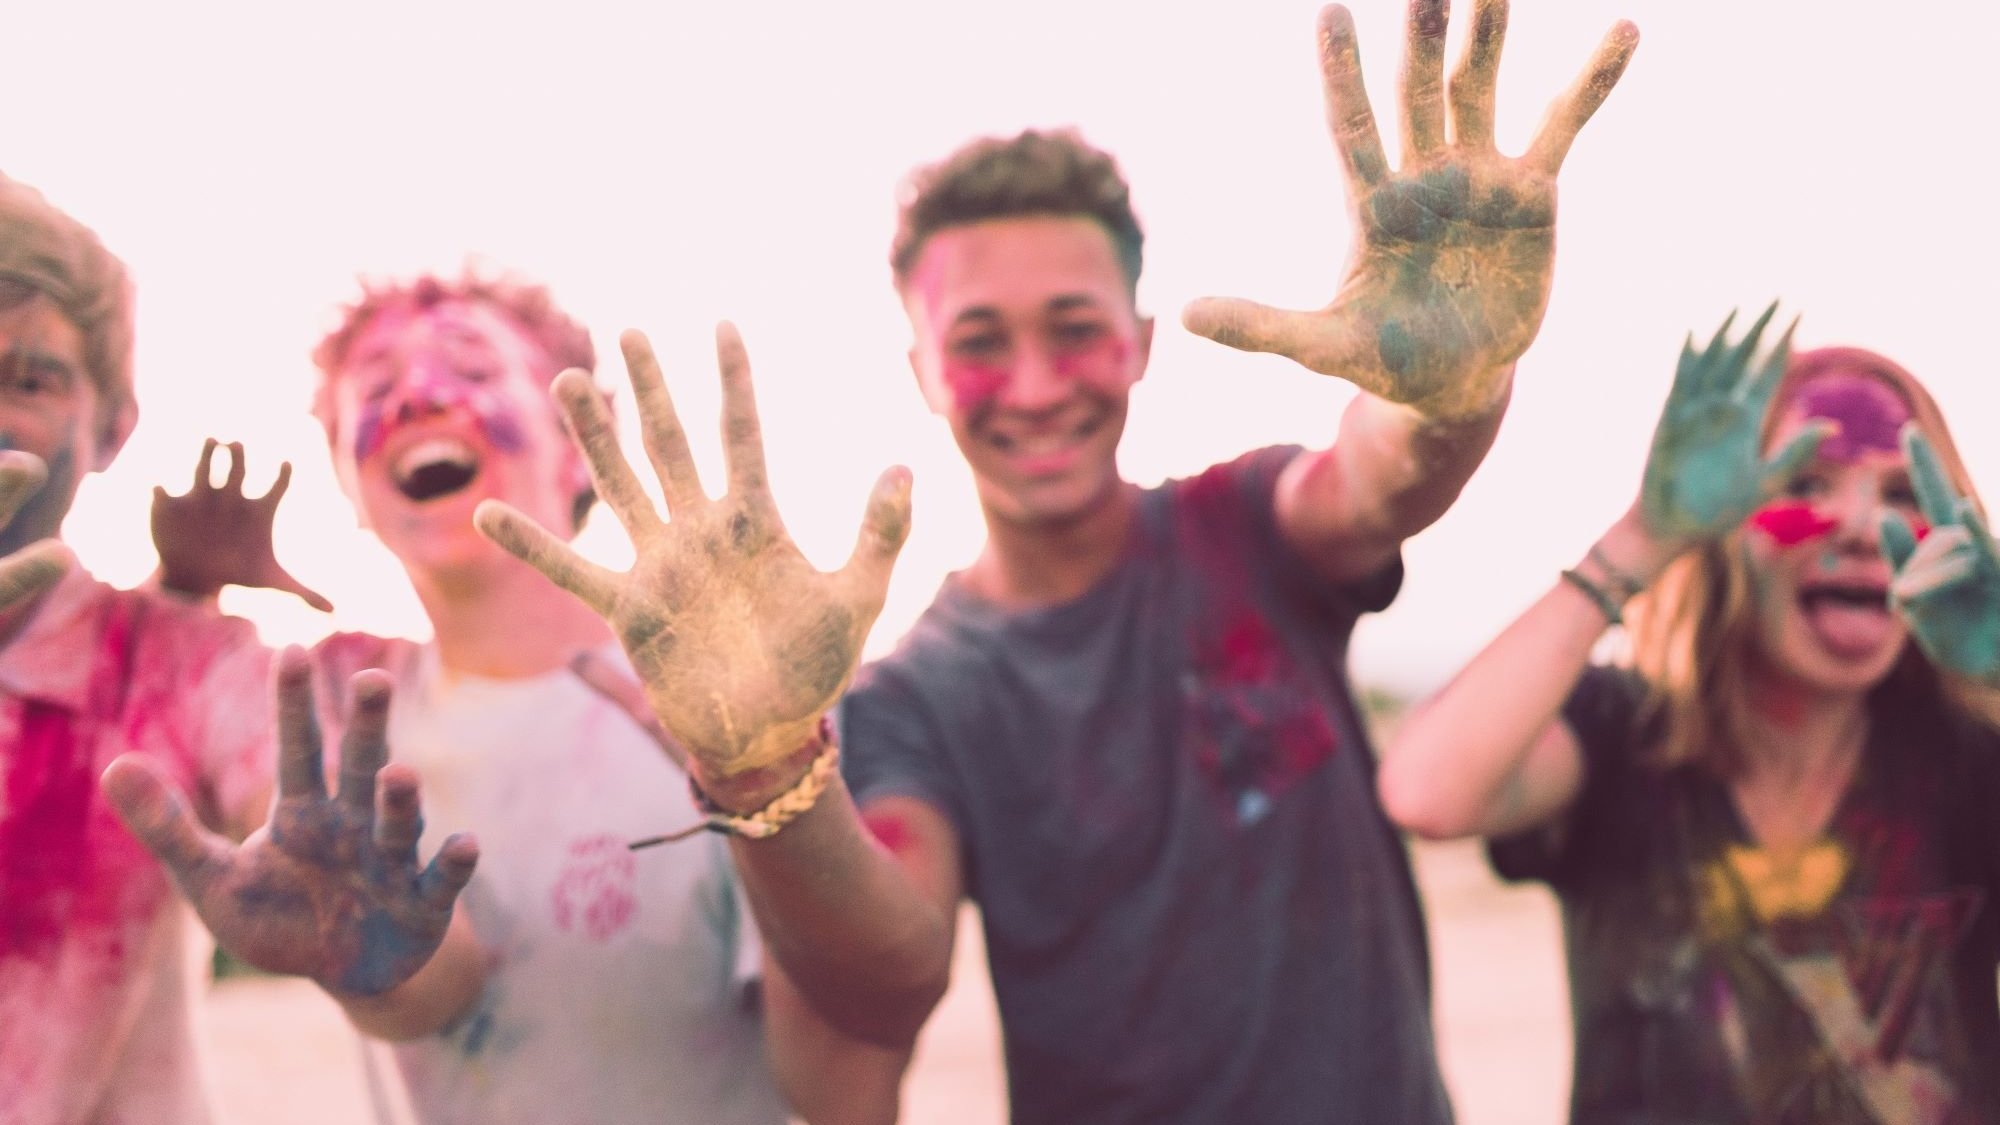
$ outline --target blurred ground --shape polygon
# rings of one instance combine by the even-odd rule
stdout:
[[[1563,1119],[1570,1053],[1559,932],[1552,902],[1541,890],[1503,887],[1488,872],[1477,844],[1417,845],[1417,868],[1432,927],[1440,1049],[1462,1125],[1546,1125]],[[223,1125],[355,1125],[369,1121],[358,1042],[332,1003],[303,981],[234,976],[215,985],[204,1014]],[[953,988],[927,1029],[906,1094],[904,1120],[912,1125],[998,1125],[1006,1120],[997,1033],[976,919],[969,910],[963,924]]]

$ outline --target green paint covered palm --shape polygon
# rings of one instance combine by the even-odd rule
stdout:
[[[1697,351],[1690,336],[1681,353],[1672,388],[1656,428],[1642,483],[1639,509],[1647,530],[1663,542],[1685,544],[1717,538],[1737,527],[1760,504],[1781,487],[1814,452],[1829,430],[1823,423],[1805,429],[1767,460],[1762,454],[1762,431],[1766,413],[1790,357],[1791,328],[1758,366],[1756,350],[1777,306],[1768,307],[1740,342],[1731,344],[1727,335],[1736,315],[1732,313],[1705,348]]]
[[[720,499],[706,497],[652,350],[643,335],[630,331],[620,339],[637,401],[645,445],[661,484],[671,519],[661,520],[621,452],[606,406],[585,372],[565,371],[552,388],[599,492],[633,540],[637,560],[626,574],[615,573],[582,558],[561,540],[503,502],[485,501],[474,516],[483,534],[592,606],[618,634],[664,727],[690,752],[705,780],[738,775],[767,766],[803,746],[846,685],[886,594],[890,570],[909,528],[908,472],[892,468],[877,482],[851,562],[837,573],[817,571],[790,540],[770,494],[747,354],[733,326],[718,328],[728,489]]]
[[[1895,572],[1890,589],[1890,600],[1924,653],[1939,667],[1992,684],[2000,684],[2000,554],[1973,500],[1957,494],[1935,452],[1912,422],[1901,435],[1918,504],[1931,529],[1920,542],[1900,514],[1886,511],[1881,520],[1881,551]]]
[[[1365,90],[1351,15],[1337,4],[1323,10],[1320,22],[1321,57],[1329,123],[1344,165],[1355,230],[1354,248],[1336,297],[1325,309],[1292,312],[1237,299],[1208,298],[1192,303],[1183,315],[1188,329],[1230,346],[1285,355],[1312,370],[1348,380],[1369,393],[1443,417],[1488,410],[1504,396],[1511,365],[1534,341],[1546,310],[1553,276],[1557,173],[1577,134],[1614,87],[1637,45],[1637,29],[1622,21],[1609,32],[1580,78],[1556,101],[1528,151],[1519,158],[1500,155],[1493,142],[1494,90],[1507,13],[1506,0],[1479,0],[1465,54],[1447,89],[1441,68],[1448,6],[1443,0],[1417,0],[1411,6],[1402,83],[1403,167],[1391,172]]]

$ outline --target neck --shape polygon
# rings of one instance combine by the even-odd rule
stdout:
[[[1746,781],[1766,780],[1792,786],[1808,778],[1842,777],[1858,758],[1869,727],[1865,695],[1857,693],[1818,694],[1789,683],[1778,683],[1761,676],[1752,685],[1751,700],[1755,715],[1753,745],[1745,749],[1743,760]]]
[[[988,537],[981,554],[964,577],[971,589],[982,597],[1012,609],[1059,604],[1082,595],[1114,567],[1124,555],[1138,507],[1139,489],[1118,479],[1104,499],[1073,519],[1058,523],[1019,522],[985,506]]]
[[[540,675],[566,665],[578,652],[611,639],[607,625],[591,609],[523,563],[508,557],[446,574],[411,572],[411,580],[432,624],[442,666],[449,671],[496,679],[517,679]]]

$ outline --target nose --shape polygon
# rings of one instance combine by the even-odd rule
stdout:
[[[1040,346],[1028,346],[1019,351],[1014,368],[1003,393],[1003,404],[1013,409],[1027,411],[1043,410],[1059,405],[1070,396],[1072,380],[1058,370],[1053,356]]]
[[[457,386],[444,365],[423,360],[419,360],[412,364],[398,384],[390,399],[386,413],[397,421],[406,421],[439,412],[459,398]]]
[[[1880,495],[1862,482],[1856,482],[1853,486],[1842,490],[1836,497],[1837,508],[1830,513],[1837,521],[1836,528],[1839,539],[1872,550],[1876,547],[1880,514],[1886,507]]]

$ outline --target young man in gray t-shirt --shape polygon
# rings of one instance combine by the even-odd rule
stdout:
[[[908,524],[908,476],[893,469],[877,488],[854,559],[839,574],[818,574],[788,542],[769,496],[742,343],[726,327],[720,336],[729,490],[705,497],[648,348],[627,340],[648,446],[672,519],[653,512],[596,404],[558,386],[606,499],[633,532],[639,560],[627,576],[590,566],[504,508],[481,511],[487,533],[599,608],[621,633],[662,720],[691,751],[692,771],[733,851],[775,964],[772,1005],[806,1004],[840,1033],[905,1053],[945,986],[960,899],[983,905],[1017,1121],[1448,1121],[1430,1035],[1424,934],[1405,859],[1374,801],[1371,764],[1345,683],[1345,648],[1354,619],[1394,596],[1402,541],[1444,513],[1491,444],[1509,394],[1514,363],[1539,330],[1553,269],[1554,176],[1574,136],[1614,85],[1637,41],[1630,24],[1616,27],[1522,158],[1501,157],[1491,145],[1493,87],[1505,0],[1482,0],[1445,108],[1443,0],[1411,5],[1402,169],[1391,172],[1362,85],[1351,18],[1330,6],[1321,27],[1330,116],[1354,208],[1356,246],[1334,303],[1306,314],[1209,299],[1186,310],[1188,328],[1237,348],[1275,352],[1359,386],[1330,449],[1264,451],[1151,491],[1121,480],[1115,461],[1131,389],[1144,373],[1155,325],[1135,308],[1142,236],[1112,159],[1064,133],[977,142],[914,177],[892,255],[919,385],[972,466],[989,537],[896,654],[867,674],[842,712],[847,783],[830,776],[838,741],[823,721],[844,688]]]

